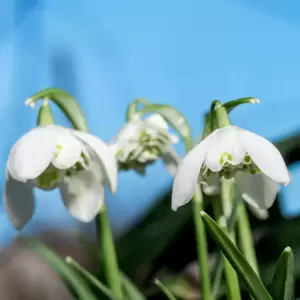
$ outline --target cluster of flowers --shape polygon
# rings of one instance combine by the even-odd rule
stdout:
[[[279,188],[279,184],[287,185],[290,181],[290,176],[282,156],[275,146],[259,135],[230,124],[212,131],[183,158],[178,155],[172,146],[179,142],[179,138],[170,132],[168,124],[160,114],[153,114],[147,118],[136,117],[125,125],[111,143],[106,143],[97,137],[88,133],[51,124],[39,126],[26,133],[13,146],[9,154],[6,175],[6,183],[4,195],[4,204],[9,217],[16,229],[21,230],[31,218],[34,212],[34,195],[32,190],[36,187],[46,190],[59,189],[63,202],[70,214],[84,222],[92,221],[104,203],[104,189],[107,184],[113,194],[117,189],[118,170],[126,170],[133,169],[141,174],[145,174],[145,168],[159,159],[163,161],[167,169],[174,178],[172,194],[172,209],[174,210],[190,201],[193,196],[197,183],[202,184],[204,192],[210,194],[219,192],[218,186],[221,177],[228,178],[234,178],[243,199],[255,209],[267,209],[272,205]]]

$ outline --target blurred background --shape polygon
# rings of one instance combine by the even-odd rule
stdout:
[[[267,274],[283,248],[289,244],[300,255],[299,225],[300,203],[298,198],[300,190],[300,169],[297,163],[300,157],[300,117],[300,90],[299,86],[300,70],[300,2],[296,0],[241,0],[181,1],[177,0],[123,1],[75,0],[71,1],[45,0],[0,0],[0,134],[1,138],[0,167],[3,171],[0,180],[3,187],[6,161],[10,148],[16,140],[35,125],[37,111],[24,106],[25,99],[45,87],[57,87],[67,90],[79,101],[87,117],[91,132],[106,141],[110,141],[125,122],[125,113],[128,103],[138,97],[143,97],[155,103],[163,103],[174,106],[186,116],[190,123],[195,139],[201,134],[203,117],[213,99],[225,101],[248,96],[259,97],[261,105],[245,105],[232,113],[232,123],[256,132],[277,143],[289,165],[293,180],[292,184],[282,190],[268,220],[263,222],[252,219],[252,224],[257,230],[257,245],[260,262]],[[144,179],[132,172],[120,174],[118,193],[115,197],[107,194],[109,213],[115,235],[118,240],[121,265],[130,276],[143,278],[140,283],[142,287],[154,273],[167,269],[177,274],[195,259],[193,235],[189,207],[180,209],[176,214],[171,212],[169,195],[172,179],[159,162],[147,169],[147,175]],[[47,231],[55,232],[62,229],[66,232],[88,234],[93,237],[94,224],[80,224],[68,215],[56,192],[36,191],[37,209],[34,218],[25,228],[23,233],[38,234]],[[0,246],[7,247],[17,235],[1,206],[0,217]],[[173,249],[184,240],[187,246],[179,251]],[[57,112],[57,121],[64,125],[64,118]],[[178,145],[177,151],[183,155],[183,145]],[[272,249],[273,256],[267,250]],[[152,253],[145,253],[151,248]]]

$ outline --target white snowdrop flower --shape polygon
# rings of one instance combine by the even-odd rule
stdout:
[[[173,184],[172,195],[172,209],[174,210],[190,201],[195,191],[195,188],[198,182],[202,183],[206,182],[208,186],[214,182],[218,176],[229,178],[235,177],[235,181],[243,199],[250,205],[257,209],[267,209],[272,205],[279,190],[279,184],[286,185],[290,183],[290,176],[285,163],[279,151],[274,145],[264,138],[256,134],[236,126],[228,125],[214,131],[196,146],[184,157],[177,170]]]
[[[9,217],[16,229],[22,229],[31,218],[34,212],[34,205],[33,186],[48,190],[59,188],[64,204],[72,216],[84,222],[88,222],[92,220],[102,207],[104,200],[104,187],[107,183],[112,193],[116,193],[117,183],[117,166],[115,155],[107,145],[97,137],[84,132],[53,125],[36,127],[28,132],[17,141],[12,148],[8,158],[6,174],[6,182],[4,196],[4,204]]]
[[[120,169],[126,170],[133,169],[140,173],[144,173],[146,166],[153,163],[160,158],[162,159],[168,171],[174,176],[175,173],[180,160],[179,156],[172,147],[172,145],[178,143],[178,137],[170,133],[167,122],[158,114],[154,114],[144,120],[136,119],[127,123],[120,131],[114,140],[112,145],[117,157]]]

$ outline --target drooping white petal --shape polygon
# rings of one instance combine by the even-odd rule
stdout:
[[[34,213],[34,207],[35,209],[34,200],[33,189],[30,184],[21,182],[15,179],[8,174],[6,179],[4,191],[4,206],[10,220],[14,226],[17,230],[21,230],[28,222],[32,217]]]
[[[256,134],[246,130],[238,128],[238,136],[241,146],[247,151],[251,158],[254,162],[264,174],[271,178],[275,181],[286,185],[290,183],[290,176],[287,168],[282,156],[279,151],[274,145],[264,138]]]
[[[239,144],[238,140],[235,126],[229,126],[223,127],[215,130],[208,136],[211,140],[210,148],[206,155],[205,159],[205,163],[209,169],[215,172],[219,172],[222,168],[223,164],[221,162],[221,158],[223,154],[227,154],[231,155],[232,159],[229,163],[233,165],[237,165],[242,162],[246,152]]]
[[[185,204],[191,200],[195,191],[196,185],[198,181],[199,173],[204,160],[205,155],[209,146],[210,139],[206,138],[199,144],[190,151],[183,159],[179,165],[176,173],[173,185],[172,192],[172,209],[176,211],[179,207]]]
[[[148,125],[149,125],[155,128],[162,129],[167,131],[168,129],[168,124],[162,116],[158,114],[152,114],[152,115],[146,118],[144,122]]]
[[[82,143],[75,137],[66,130],[60,130],[60,134],[58,139],[57,142],[56,148],[56,152],[52,160],[52,163],[56,168],[61,169],[68,169],[74,166],[80,160],[83,149]]]
[[[238,172],[235,178],[236,183],[239,190],[243,199],[250,205],[257,209],[267,209],[272,206],[275,200],[276,195],[280,189],[279,184],[270,178],[263,174],[257,174],[253,175],[243,172]]]
[[[50,164],[54,154],[56,151],[56,146],[59,135],[59,132],[55,128],[51,127],[38,127],[33,129],[27,133],[23,136],[15,143],[10,152],[7,165],[9,173],[17,180],[25,182],[30,179],[33,179],[39,176],[48,166]]]
[[[101,173],[101,166],[97,166],[95,161],[91,166],[90,170],[82,170],[70,176],[65,176],[64,180],[60,184],[60,190],[65,207],[66,207],[71,215],[83,222],[89,222],[93,220],[98,213],[102,206],[104,202],[104,177]]]
[[[168,148],[163,154],[161,157],[164,163],[166,168],[171,175],[174,176],[175,176],[178,166],[182,159],[176,152],[174,149],[170,148]]]
[[[109,186],[112,193],[115,193],[117,189],[118,177],[117,161],[114,152],[108,145],[98,138],[90,134],[84,132],[76,131],[72,131],[75,136],[82,141],[88,146],[90,150],[96,154],[94,158],[100,162],[100,168],[102,165],[101,171],[104,171],[106,176],[107,182]]]

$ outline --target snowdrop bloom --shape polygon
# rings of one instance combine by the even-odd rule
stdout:
[[[48,190],[59,188],[64,203],[70,214],[84,222],[89,222],[94,218],[101,208],[104,200],[104,185],[108,184],[113,194],[117,187],[117,166],[114,154],[105,143],[96,137],[86,133],[53,125],[35,127],[19,139],[12,148],[8,157],[4,198],[4,204],[9,217],[16,229],[22,229],[31,218],[34,212],[34,205],[33,186]]]
[[[158,159],[161,157],[168,171],[173,175],[175,174],[180,158],[171,146],[179,141],[178,137],[168,132],[168,123],[158,114],[154,114],[144,120],[139,119],[129,122],[122,128],[117,136],[114,140],[112,146],[116,154],[119,164],[120,169],[126,170],[133,169],[140,173],[144,174],[146,165],[154,163]]]
[[[280,153],[276,147],[264,138],[254,133],[240,128],[236,126],[229,125],[215,130],[187,154],[178,167],[173,186],[172,195],[172,209],[174,210],[190,201],[194,193],[197,182],[208,182],[208,185],[213,184],[219,177],[234,178],[243,199],[250,205],[257,209],[267,209],[273,204],[276,195],[279,190],[279,184],[286,185],[290,183],[290,177],[285,163]]]

